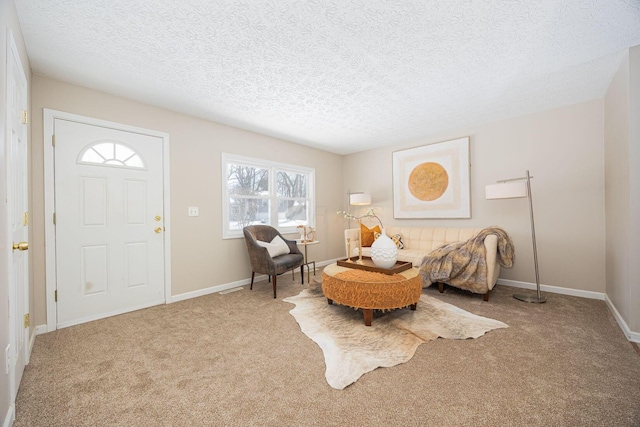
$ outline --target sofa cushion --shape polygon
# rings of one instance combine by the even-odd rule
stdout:
[[[373,243],[375,239],[374,236],[374,232],[381,233],[381,229],[377,225],[370,229],[366,226],[361,223],[360,226],[362,247],[370,247]]]
[[[416,267],[420,265],[422,261],[425,256],[425,252],[421,250],[404,249],[398,251],[398,256],[397,261],[410,262]]]
[[[389,237],[393,240],[396,245],[398,249],[404,249],[404,243],[400,234],[396,234]]]

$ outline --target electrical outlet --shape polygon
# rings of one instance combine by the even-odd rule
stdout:
[[[188,210],[188,216],[195,217],[199,216],[199,208],[197,207],[189,207]]]

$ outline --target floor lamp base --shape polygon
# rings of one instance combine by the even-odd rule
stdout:
[[[539,299],[537,295],[535,295],[515,294],[517,295],[513,295],[513,297],[521,301],[532,303],[543,303],[547,302],[546,297],[542,296],[541,295]]]

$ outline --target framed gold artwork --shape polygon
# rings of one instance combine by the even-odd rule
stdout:
[[[393,193],[394,219],[471,218],[470,200],[469,155],[469,136],[457,139],[393,152]]]

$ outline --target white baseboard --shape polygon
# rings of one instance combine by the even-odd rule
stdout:
[[[250,284],[251,282],[250,278],[246,278],[238,281],[222,284],[199,290],[180,294],[173,296],[171,296],[168,302],[172,303],[189,299],[207,295]],[[322,267],[333,263],[337,261],[337,258],[332,260],[320,261],[316,261],[316,267]],[[267,275],[260,275],[255,277],[255,281],[266,279]]]
[[[631,331],[626,323],[611,300],[605,295],[605,300],[609,308],[612,313],[618,324],[629,341],[640,343],[640,333]]]
[[[171,296],[168,302],[173,303],[189,299],[203,296],[222,291],[235,288],[241,286],[245,285],[250,284],[250,279],[244,279],[237,281],[228,283],[214,286],[207,288]],[[256,278],[261,280],[267,276],[256,276]]]
[[[597,292],[580,290],[569,288],[559,287],[541,284],[540,286],[541,292],[546,292],[581,297],[590,299],[605,300],[605,294]],[[503,279],[498,278],[497,284],[524,289],[536,290],[536,283],[525,282]]]
[[[45,325],[40,325],[36,326],[32,334],[31,335],[29,345],[29,349],[26,360],[26,364],[29,364],[30,360],[30,356],[33,350],[34,345],[36,336],[49,332],[48,327],[45,323]]]
[[[604,300],[609,308],[621,329],[629,341],[640,343],[640,333],[632,331],[630,329],[612,302],[605,293],[579,290],[567,288],[544,285],[541,284],[540,289],[544,292],[554,293],[580,297],[591,299]],[[534,283],[524,282],[502,279],[498,279],[497,284],[519,288],[534,290],[536,290],[536,286]]]
[[[3,427],[11,427],[13,423],[15,420],[15,403],[12,403],[8,409],[6,416],[3,423]]]

